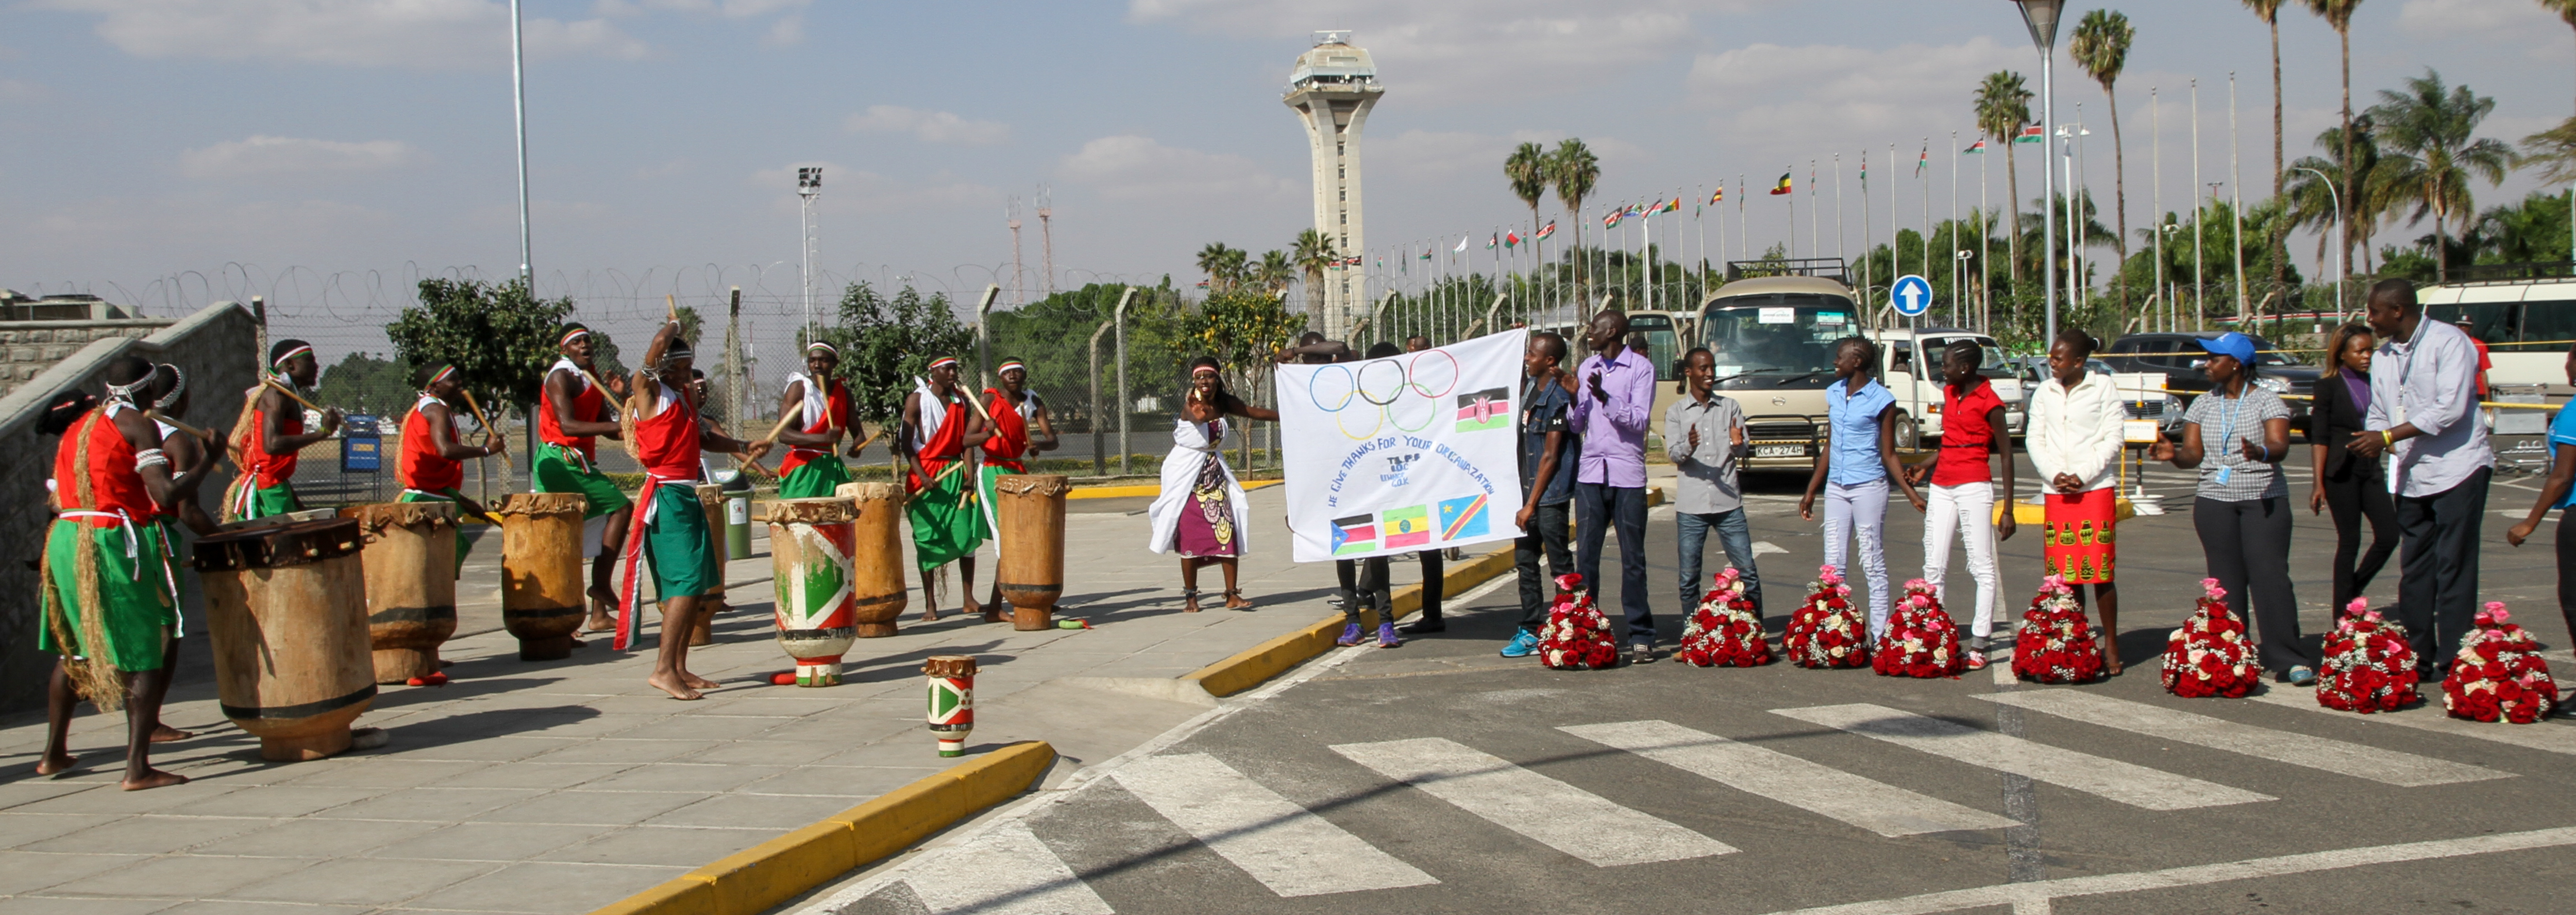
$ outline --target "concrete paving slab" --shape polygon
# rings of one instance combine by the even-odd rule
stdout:
[[[108,898],[83,898],[27,896],[0,898],[0,915],[110,915],[144,915],[169,909],[180,903],[166,899]]]
[[[151,859],[148,855],[69,853],[50,853],[8,851],[0,853],[0,895],[10,895],[40,891],[58,885],[84,879],[94,874],[130,866]]]
[[[455,911],[566,913],[586,912],[629,895],[638,881],[659,882],[686,872],[686,868],[619,864],[529,862],[516,864],[461,882],[418,899],[414,904],[423,909]]]
[[[292,818],[379,796],[388,789],[282,785],[260,785],[172,808],[168,812],[174,815],[279,818]]]
[[[21,847],[25,851],[106,854],[167,854],[248,832],[269,824],[267,820],[145,815],[125,818]]]
[[[223,891],[298,870],[315,863],[311,859],[192,854],[154,857],[135,864],[46,888],[49,894],[70,895],[154,896],[186,899]]]
[[[416,836],[437,826],[422,823],[388,820],[343,820],[312,818],[298,818],[279,822],[254,831],[223,839],[216,848],[225,854],[278,857],[303,857],[326,851],[333,856],[360,854],[375,848]]]
[[[369,852],[369,857],[511,862],[528,859],[593,838],[616,827],[601,825],[501,823],[461,823],[415,835]]]
[[[323,818],[385,820],[443,823],[460,822],[495,809],[524,802],[540,795],[540,791],[480,788],[422,787],[403,790],[315,814]]]
[[[535,860],[580,863],[613,863],[695,867],[775,837],[775,830],[756,828],[725,828],[643,825],[618,828],[589,840],[534,856]]]
[[[479,862],[449,862],[412,859],[395,861],[366,858],[343,858],[315,863],[279,876],[206,896],[236,900],[355,905],[387,905],[407,901],[498,869],[501,865]]]

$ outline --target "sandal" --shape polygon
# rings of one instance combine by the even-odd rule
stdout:
[[[1255,605],[1243,596],[1240,589],[1226,589],[1221,593],[1227,599],[1228,609],[1243,611],[1249,611],[1255,608]],[[1241,602],[1241,606],[1235,606],[1235,602]]]
[[[1198,602],[1200,591],[1194,588],[1184,588],[1182,592],[1183,612],[1193,613],[1201,612]]]

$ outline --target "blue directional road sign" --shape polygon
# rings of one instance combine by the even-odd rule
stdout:
[[[1931,307],[1933,297],[1932,290],[1927,280],[1923,276],[1910,274],[1898,278],[1890,289],[1890,303],[1899,314],[1910,317],[1922,315]]]

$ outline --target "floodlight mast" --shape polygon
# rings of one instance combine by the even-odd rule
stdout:
[[[805,326],[810,330],[815,324],[813,306],[814,290],[813,267],[818,251],[818,240],[813,215],[814,204],[821,191],[823,169],[819,166],[798,168],[797,190],[800,200],[801,277]]]
[[[2053,48],[2064,0],[2014,0],[2021,12],[2036,48],[2043,55],[2042,78],[2042,137],[2053,135]],[[2047,340],[2053,341],[2057,333],[2056,259],[2052,253],[2044,257],[2045,321],[2044,333]],[[2043,236],[2055,244],[2055,200],[2057,191],[2055,168],[2045,169],[2044,199],[2051,204],[2043,208]]]

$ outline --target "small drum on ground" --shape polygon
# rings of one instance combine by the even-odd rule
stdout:
[[[433,675],[442,667],[438,649],[456,630],[455,529],[458,505],[444,502],[367,504],[340,509],[340,516],[356,520],[364,546],[361,555],[375,678],[378,684],[398,684]]]
[[[857,514],[852,526],[852,597],[854,634],[859,638],[889,637],[897,633],[895,622],[908,604],[909,591],[905,579],[901,524],[904,516],[904,495],[901,487],[893,483],[855,482],[836,486],[835,497],[850,499]]]
[[[936,740],[938,753],[942,757],[961,756],[974,725],[973,684],[978,664],[973,656],[939,655],[926,658],[923,670],[928,682],[927,723]]]
[[[759,513],[769,526],[776,596],[774,604],[778,643],[797,664],[796,681],[799,686],[818,687],[839,684],[842,657],[855,639],[851,556],[857,507],[851,498],[825,497],[784,500],[763,504]]]
[[[502,597],[504,628],[520,641],[520,659],[530,661],[565,659],[570,655],[574,634],[586,618],[587,589],[583,573],[581,538],[586,499],[578,493],[523,493],[506,496],[491,508],[503,520]]]
[[[221,712],[238,727],[260,739],[262,758],[273,761],[300,761],[324,758],[351,748],[351,724],[370,707],[378,689],[371,654],[358,521],[333,519],[270,526],[209,536],[195,543],[192,558],[204,588]]]
[[[1014,606],[1014,629],[1024,631],[1053,629],[1052,611],[1060,597],[1064,575],[1064,547],[1068,478],[1061,475],[1004,475],[994,480],[995,512],[999,525],[999,558],[996,581],[1003,597]]]

